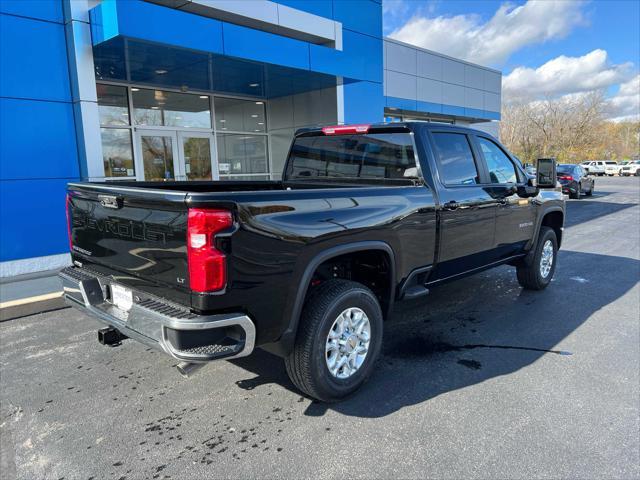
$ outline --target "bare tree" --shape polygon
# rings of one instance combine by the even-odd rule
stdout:
[[[501,139],[523,162],[532,163],[538,158],[552,156],[563,162],[577,163],[584,160],[593,159],[632,157],[638,152],[638,122],[614,124],[605,120],[606,101],[603,92],[596,91],[582,94],[569,95],[558,98],[547,98],[533,102],[509,101],[504,103],[500,132]]]

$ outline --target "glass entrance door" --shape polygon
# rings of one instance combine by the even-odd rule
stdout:
[[[180,164],[181,170],[180,174],[183,180],[218,180],[219,178],[217,163],[214,155],[215,149],[213,145],[213,135],[209,133],[187,132],[178,132],[178,141],[180,152]]]
[[[138,174],[137,179],[148,181],[218,180],[219,176],[215,157],[214,138],[212,133],[162,130],[138,129],[136,133],[136,170]]]
[[[179,155],[177,144],[177,136],[175,132],[138,130],[136,133],[136,144],[137,156],[136,163],[137,179],[148,181],[167,181],[176,180],[180,170],[180,166],[178,161]]]

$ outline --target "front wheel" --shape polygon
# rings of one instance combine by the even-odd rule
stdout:
[[[288,375],[296,387],[311,397],[326,402],[335,402],[354,392],[365,382],[372,372],[375,362],[381,351],[383,328],[383,317],[379,303],[373,292],[363,285],[352,281],[337,279],[327,281],[316,288],[309,296],[305,303],[292,353],[284,360]]]
[[[528,262],[524,259],[517,267],[517,277],[520,284],[523,288],[533,290],[541,290],[547,287],[551,280],[554,274],[557,262],[556,260],[558,248],[556,235],[553,229],[549,227],[543,226],[540,231],[535,249],[533,253],[533,258]]]

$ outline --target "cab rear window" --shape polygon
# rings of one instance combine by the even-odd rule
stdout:
[[[287,170],[287,179],[340,178],[400,179],[417,178],[419,174],[416,164],[412,136],[408,133],[376,133],[372,134],[303,136],[296,138],[291,150]]]

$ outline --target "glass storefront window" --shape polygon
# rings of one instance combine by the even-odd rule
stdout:
[[[135,176],[135,170],[132,151],[131,134],[129,129],[102,128],[101,133],[103,158],[105,173],[105,177],[131,177]]]
[[[215,97],[214,102],[216,125],[216,129],[220,131],[258,133],[262,133],[266,132],[266,119],[264,102],[260,101],[242,100],[236,99]]]
[[[260,181],[271,180],[270,175],[240,175],[224,176],[220,175],[220,180],[227,181]]]
[[[100,125],[105,126],[119,126],[130,125],[129,116],[127,92],[127,88],[125,87],[101,84],[97,84],[97,94],[99,110]]]
[[[188,94],[155,90],[132,88],[133,112],[135,123],[142,126],[166,126],[190,128],[211,128],[210,96],[193,94]]]
[[[248,174],[257,173],[264,174],[268,173],[267,136],[259,135],[227,134],[217,134],[218,165],[220,176],[239,174]]]

